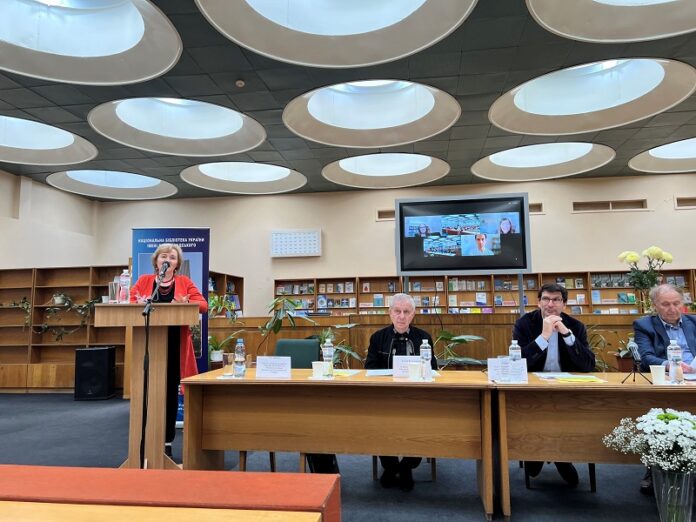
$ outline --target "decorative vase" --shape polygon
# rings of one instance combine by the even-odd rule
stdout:
[[[616,354],[616,365],[619,372],[631,372],[633,368],[633,357],[620,357]]]
[[[215,351],[210,351],[210,361],[213,362],[221,362],[223,358],[223,351],[221,350],[213,350]]]
[[[688,522],[692,520],[693,501],[694,491],[694,473],[682,472],[668,471],[653,467],[652,470],[655,496],[661,522]]]

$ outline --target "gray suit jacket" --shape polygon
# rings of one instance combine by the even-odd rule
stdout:
[[[670,339],[662,322],[658,316],[654,315],[644,317],[635,321],[633,325],[635,336],[635,340],[638,345],[641,356],[641,370],[648,371],[650,365],[658,365],[663,364],[666,360],[666,349],[670,342]],[[696,316],[685,314],[681,316],[683,329],[689,350],[696,356]]]

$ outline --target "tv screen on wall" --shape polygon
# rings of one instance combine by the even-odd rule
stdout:
[[[397,273],[405,276],[455,274],[471,274],[522,273],[531,272],[528,199],[526,193],[477,196],[462,196],[421,199],[396,199],[396,245]]]

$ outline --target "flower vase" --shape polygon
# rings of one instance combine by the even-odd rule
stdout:
[[[693,483],[694,477],[694,473],[684,472],[666,471],[653,466],[652,470],[655,496],[661,522],[687,522],[691,521],[693,505],[694,488]]]

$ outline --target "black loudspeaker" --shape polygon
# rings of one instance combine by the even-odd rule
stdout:
[[[115,346],[76,349],[74,400],[89,400],[108,399],[114,396],[115,382]]]

